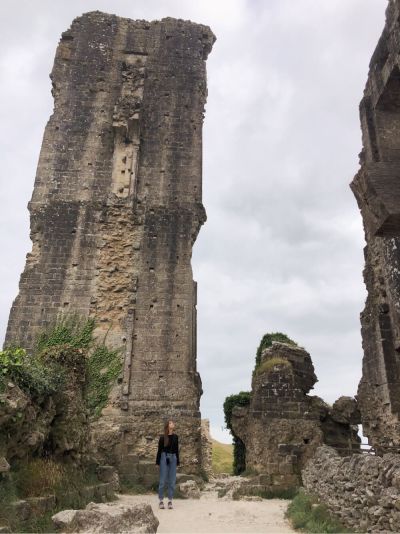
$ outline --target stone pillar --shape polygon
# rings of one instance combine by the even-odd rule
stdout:
[[[175,417],[183,448],[183,462],[189,470],[198,468],[200,460],[200,424],[199,401],[202,385],[196,368],[195,315],[196,298],[191,265],[192,246],[206,217],[202,201],[202,127],[207,90],[205,61],[216,38],[208,27],[186,21],[168,18],[152,22],[130,20],[96,11],[77,17],[60,39],[51,76],[55,108],[45,129],[32,198],[29,204],[32,246],[20,282],[19,293],[12,306],[5,343],[19,343],[30,351],[38,331],[53,321],[59,312],[72,311],[99,318],[98,336],[106,334],[109,345],[123,348],[123,373],[96,429],[113,429],[113,454],[116,459],[128,453],[152,459],[165,417]]]
[[[361,314],[361,327],[364,353],[362,378],[357,392],[364,432],[373,446],[400,445],[400,239],[400,72],[399,67],[400,1],[390,0],[386,14],[386,25],[371,60],[368,78],[360,106],[360,113],[363,143],[363,149],[360,155],[360,168],[351,185],[362,214],[366,241],[364,279],[368,294],[364,310]]]

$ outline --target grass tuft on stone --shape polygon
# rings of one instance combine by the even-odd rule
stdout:
[[[294,528],[303,532],[310,533],[345,533],[350,532],[335,518],[334,518],[325,505],[318,502],[317,499],[309,495],[301,488],[297,493],[288,507],[286,515]]]
[[[255,370],[256,374],[267,373],[274,371],[276,366],[283,366],[292,369],[292,367],[291,362],[284,358],[278,357],[273,357],[263,361]]]

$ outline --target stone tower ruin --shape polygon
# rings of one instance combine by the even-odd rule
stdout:
[[[152,22],[132,20],[96,11],[79,16],[61,36],[51,74],[54,110],[45,128],[32,197],[29,205],[32,245],[9,318],[6,343],[19,343],[28,350],[32,348],[36,334],[55,319],[58,313],[72,311],[88,316],[96,316],[99,322],[96,334],[106,334],[111,347],[124,347],[123,373],[114,388],[109,404],[96,424],[96,446],[112,462],[128,454],[140,458],[152,458],[164,417],[177,417],[180,438],[185,442],[183,462],[190,471],[200,466],[200,412],[201,381],[196,368],[196,284],[193,280],[191,264],[192,247],[206,216],[202,201],[202,126],[207,93],[205,61],[216,38],[209,28],[192,22],[168,18]]]
[[[368,293],[364,310],[361,315],[362,335],[364,352],[362,377],[358,391],[358,398],[364,431],[373,446],[400,446],[400,228],[400,0],[390,0],[386,13],[386,23],[381,37],[371,59],[368,78],[360,106],[363,147],[360,157],[361,166],[351,185],[362,214],[366,241],[364,279]]]

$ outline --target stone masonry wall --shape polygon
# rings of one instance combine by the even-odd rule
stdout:
[[[360,419],[354,399],[342,396],[331,408],[321,399],[307,394],[317,380],[309,353],[300,347],[274,341],[271,347],[263,351],[260,364],[253,374],[250,404],[244,407],[235,406],[232,412],[232,425],[235,435],[239,437],[246,446],[246,468],[260,473],[260,483],[266,490],[291,488],[301,485],[301,471],[305,464],[319,446],[325,443],[348,450],[359,448],[359,439],[355,425]]]
[[[351,532],[378,532],[383,531],[400,532],[400,454],[386,454],[382,457],[369,455],[356,454],[342,458],[333,448],[323,446],[318,449],[314,458],[309,461],[302,473],[304,488],[310,493],[320,498],[328,507]]]
[[[74,311],[98,318],[99,326],[95,333],[123,351],[123,372],[99,421],[94,425],[97,453],[119,462],[127,454],[152,460],[165,417],[176,417],[183,445],[182,462],[188,470],[197,470],[200,464],[200,421],[199,404],[201,382],[196,366],[196,284],[192,278],[191,257],[192,247],[206,216],[202,201],[202,124],[207,93],[205,61],[215,39],[209,27],[170,18],[152,22],[131,20],[96,11],[77,17],[69,29],[62,34],[51,75],[54,110],[45,129],[32,197],[29,203],[32,245],[9,318],[5,343],[18,343],[30,351],[38,331],[52,323],[60,312]]]
[[[360,106],[363,147],[360,157],[361,166],[351,185],[363,217],[366,245],[364,252],[365,257],[364,280],[368,294],[364,310],[361,315],[361,326],[364,353],[362,377],[358,391],[358,400],[362,417],[363,431],[374,447],[400,445],[400,225],[400,31],[400,0],[390,0],[386,14],[386,23],[381,37],[371,59],[368,78]]]

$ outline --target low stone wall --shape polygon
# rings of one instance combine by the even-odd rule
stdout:
[[[57,499],[55,495],[49,495],[40,497],[31,497],[15,501],[11,505],[14,510],[14,515],[18,517],[21,523],[35,518],[38,518],[55,509],[58,504]],[[106,503],[104,502],[112,501],[116,498],[115,493],[115,482],[106,482],[80,488],[79,493],[80,497],[87,503],[92,501]],[[0,526],[0,532],[12,532],[9,528],[5,526]],[[64,496],[68,495],[78,497],[77,493],[71,492],[66,492]]]
[[[400,532],[400,454],[389,453],[381,457],[370,455],[354,454],[343,458],[335,450],[325,445],[317,449],[316,454],[307,464],[302,473],[303,483],[306,490],[319,498],[342,523],[353,531],[385,531]]]

